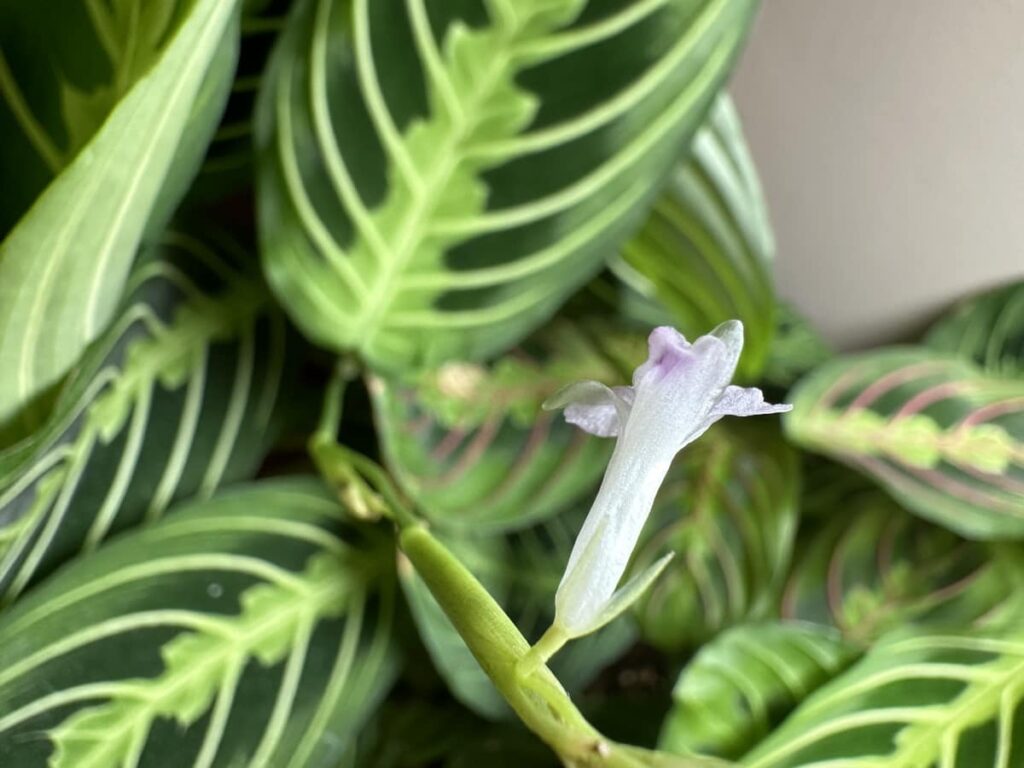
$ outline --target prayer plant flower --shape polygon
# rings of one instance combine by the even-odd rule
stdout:
[[[732,319],[690,344],[675,328],[658,327],[649,336],[649,358],[634,371],[632,386],[611,388],[591,380],[568,386],[544,404],[547,409],[564,408],[566,420],[597,436],[618,438],[597,496],[576,541],[555,597],[556,612],[553,626],[535,648],[540,660],[545,660],[567,640],[590,633],[614,618],[643,592],[666,565],[670,554],[616,591],[651,509],[656,495],[676,454],[725,415],[748,416],[789,411],[791,406],[766,404],[761,390],[730,385],[743,345],[743,324]]]

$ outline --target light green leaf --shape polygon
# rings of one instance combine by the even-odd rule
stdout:
[[[702,648],[684,669],[673,691],[673,706],[662,727],[659,749],[682,754],[696,752],[730,758],[738,757],[767,735],[777,722],[819,686],[835,677],[857,654],[835,630],[802,623],[766,622],[737,626],[724,632]]]
[[[621,259],[613,262],[612,269],[630,289],[662,305],[677,328],[690,338],[731,318],[744,322],[746,337],[737,373],[741,380],[756,380],[765,364],[774,331],[776,309],[772,275],[774,243],[760,184],[748,152],[736,112],[729,97],[722,95],[694,140],[688,159],[677,168],[640,231],[624,245]]]
[[[112,532],[159,518],[175,499],[196,494],[207,497],[224,482],[251,476],[276,437],[293,384],[286,361],[288,342],[282,316],[268,311],[266,289],[243,274],[246,264],[232,259],[230,247],[212,247],[185,234],[169,233],[163,246],[148,252],[128,283],[129,294],[118,320],[88,351],[41,431],[0,453],[0,602],[6,602],[80,549],[92,549]]]
[[[803,768],[833,766],[845,768],[932,768],[1007,768],[1024,763],[1024,746],[1018,725],[1024,688],[1024,645],[1019,622],[1003,631],[940,634],[900,633],[878,644],[861,662],[808,699],[786,722],[740,762],[751,768]]]
[[[0,758],[5,765],[49,765],[53,768],[126,765],[181,766],[273,765],[284,768],[333,767],[393,680],[396,669],[392,643],[393,584],[389,576],[393,544],[378,532],[353,528],[315,480],[278,480],[231,491],[189,507],[80,559],[28,595],[0,619]]]
[[[637,612],[644,638],[662,649],[681,650],[699,644],[722,629],[739,622],[776,616],[783,582],[788,571],[796,531],[799,469],[797,456],[772,425],[734,421],[718,425],[684,451],[676,461],[660,493],[631,568],[631,573],[646,567],[670,551],[677,556],[638,605]]]
[[[925,342],[928,346],[941,352],[955,353],[971,359],[990,373],[1016,377],[1024,376],[1024,280],[964,300],[928,332]]]
[[[706,114],[733,61],[754,9],[755,0],[662,0],[609,7],[584,0],[487,0],[479,5],[393,0],[302,0],[296,4],[262,92],[256,135],[261,158],[259,219],[266,272],[278,296],[307,336],[336,351],[356,350],[375,367],[392,372],[454,360],[477,360],[502,352],[546,320],[570,293],[592,276],[630,233]]]
[[[873,477],[911,511],[971,538],[1018,538],[1024,535],[1024,381],[987,377],[969,362],[921,348],[895,348],[839,358],[806,377],[791,394],[794,410],[784,418],[788,434],[801,445],[837,458]]]
[[[522,528],[566,509],[590,492],[603,473],[613,446],[611,441],[594,438],[564,422],[560,415],[542,411],[541,403],[570,382],[593,378],[613,386],[628,381],[633,368],[645,358],[646,342],[644,334],[618,328],[590,319],[578,322],[558,321],[491,365],[452,363],[419,374],[407,384],[375,377],[370,386],[384,458],[394,477],[430,520],[447,529],[474,532]]]
[[[138,247],[145,233],[158,232],[196,169],[225,97],[237,45],[236,3],[231,0],[194,0],[150,67],[126,91],[84,147],[57,174],[0,244],[0,428],[17,417],[27,430],[40,416],[25,411],[65,376],[88,344],[100,335],[113,316]],[[153,34],[160,25],[148,24],[140,31]],[[166,3],[145,6],[154,13]],[[139,44],[151,52],[153,40]],[[4,90],[10,103],[10,82]],[[115,44],[101,33],[107,46]]]

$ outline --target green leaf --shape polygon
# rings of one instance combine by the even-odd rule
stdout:
[[[833,350],[806,317],[786,302],[778,302],[777,307],[776,328],[761,377],[763,382],[775,386],[788,389],[800,378],[826,362],[835,355]]]
[[[193,203],[196,199],[211,201],[223,200],[233,195],[250,195],[255,171],[255,157],[253,149],[253,135],[254,115],[258,91],[274,43],[284,24],[291,0],[251,0],[242,4],[241,33],[237,70],[221,120],[214,134],[188,200]]]
[[[437,768],[478,768],[482,763],[491,768],[554,768],[561,764],[549,749],[535,736],[518,723],[492,723],[479,719],[460,707],[447,703],[415,701],[386,704],[363,730],[357,749],[348,755],[338,768],[423,768],[428,765]]]
[[[631,232],[707,112],[734,59],[755,6],[754,0],[670,0],[611,7],[595,0],[489,0],[476,4],[389,0],[299,0],[272,62],[260,103],[256,134],[260,154],[259,217],[265,268],[277,295],[306,334],[331,350],[358,350],[374,367],[391,372],[453,360],[478,360],[505,350],[550,317],[569,294],[588,280]]]
[[[787,582],[782,605],[782,616],[837,628],[849,642],[864,648],[883,634],[910,621],[964,627],[982,619],[1012,599],[1016,581],[1013,559],[1019,556],[1015,551],[999,552],[982,543],[964,541],[948,531],[910,515],[878,489],[864,488],[838,498],[830,516],[810,525],[797,544],[800,553]]]
[[[808,699],[794,714],[741,762],[750,768],[806,768],[810,766],[857,768],[901,767],[1006,768],[1024,763],[1024,746],[1018,726],[1024,692],[1024,642],[1018,622],[1009,630],[950,634],[900,633],[878,644],[861,662]]]
[[[795,408],[785,419],[787,433],[799,444],[836,458],[872,476],[911,511],[971,538],[1012,538],[1024,536],[1024,382],[986,376],[968,362],[919,348],[895,348],[839,358],[806,377],[790,396]]]
[[[130,36],[122,42],[133,47],[122,56],[132,58],[136,45],[153,55],[153,62],[124,93],[82,149],[66,164],[53,169],[56,175],[0,244],[0,428],[16,418],[29,430],[39,421],[40,398],[66,375],[87,345],[103,333],[119,303],[132,262],[143,236],[159,231],[196,170],[224,101],[237,47],[237,4],[229,0],[194,0],[158,55],[151,50],[168,4],[164,3],[115,5],[130,15],[145,7],[146,24],[138,29],[140,43]],[[97,25],[105,50],[112,51],[117,42]],[[12,103],[11,77],[1,78],[8,104]],[[97,2],[85,4],[101,15],[113,11]],[[2,73],[11,74],[0,61]]]
[[[586,510],[582,507],[506,538],[500,535],[447,537],[445,542],[505,609],[525,637],[536,638],[553,621],[555,592]],[[455,698],[478,714],[490,720],[511,717],[511,710],[485,674],[422,580],[406,562],[399,570],[401,582],[417,627],[431,657]],[[581,691],[605,667],[619,656],[633,643],[636,633],[632,625],[624,621],[615,621],[593,634],[572,642],[548,663],[569,693]]]
[[[118,320],[88,351],[41,431],[0,453],[0,594],[5,602],[80,549],[91,549],[112,532],[159,518],[174,500],[194,494],[206,497],[224,482],[252,475],[276,436],[293,386],[285,352],[295,344],[287,340],[283,317],[268,311],[266,289],[243,274],[244,264],[232,263],[230,246],[208,245],[184,234],[170,234],[163,247],[149,251],[129,282],[129,295]]]
[[[260,483],[199,502],[78,560],[39,587],[0,618],[0,755],[3,764],[81,768],[88,765],[210,766],[215,765],[334,766],[395,676],[392,642],[393,583],[389,577],[393,543],[376,532],[350,526],[316,480],[294,479]]]
[[[677,459],[660,493],[630,571],[637,572],[671,551],[677,556],[638,605],[637,613],[645,639],[664,650],[691,648],[736,622],[776,616],[782,586],[789,566],[796,529],[799,466],[796,453],[783,441],[773,425],[737,422],[716,425]]]
[[[664,721],[658,749],[681,754],[696,752],[735,759],[766,736],[777,723],[814,690],[837,675],[856,655],[835,630],[801,623],[774,622],[741,625],[728,630],[703,647],[684,669],[673,691],[673,707]]]
[[[929,347],[944,352],[955,353],[971,359],[980,365],[989,373],[1018,377],[1024,374],[1024,280],[985,293],[962,302],[928,332],[925,342]]]
[[[582,323],[557,322],[490,366],[467,363],[449,363],[435,370],[422,372],[406,384],[375,377],[370,385],[383,455],[392,474],[429,519],[446,529],[476,532],[520,528],[563,511],[590,492],[602,475],[613,447],[612,441],[590,437],[555,414],[541,410],[541,403],[568,383],[591,378],[613,386],[628,381],[633,367],[644,359],[647,344],[643,335],[590,320]]]
[[[675,327],[691,338],[727,320],[738,319],[744,322],[746,338],[737,373],[741,380],[757,380],[765,364],[774,331],[775,301],[772,274],[774,243],[760,184],[747,149],[737,115],[729,97],[722,95],[692,144],[689,158],[677,168],[642,228],[623,248],[621,261],[613,262],[613,270],[631,288],[665,306]]]

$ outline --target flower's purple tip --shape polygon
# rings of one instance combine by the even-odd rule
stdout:
[[[657,379],[662,378],[671,371],[685,367],[694,360],[694,354],[691,345],[682,334],[675,329],[667,326],[662,326],[654,329],[649,335],[648,342],[649,353],[647,361],[637,368],[634,373],[633,383],[636,387],[645,377],[651,374]]]

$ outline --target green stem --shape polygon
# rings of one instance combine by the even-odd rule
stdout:
[[[519,663],[518,672],[522,678],[526,678],[535,672],[540,665],[544,664],[567,643],[570,638],[561,628],[553,624],[545,632],[541,637],[530,649],[526,655]]]
[[[716,761],[693,760],[654,753],[617,744],[606,739],[583,717],[557,679],[538,657],[536,669],[527,679],[522,676],[520,666],[530,652],[530,645],[489,593],[449,550],[431,534],[423,524],[404,526],[399,535],[400,546],[488,676],[526,726],[550,746],[567,765],[576,768],[649,768],[656,765],[670,767],[722,765]],[[546,647],[553,653],[556,641],[565,642],[549,629]]]

